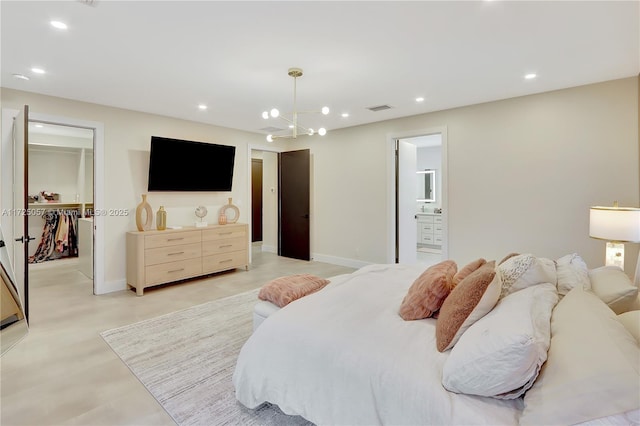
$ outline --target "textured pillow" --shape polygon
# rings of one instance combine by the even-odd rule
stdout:
[[[618,319],[629,332],[635,339],[639,346],[640,344],[640,310],[635,310],[633,311],[629,311],[618,315]]]
[[[457,286],[460,282],[470,274],[485,264],[487,260],[480,258],[468,264],[456,273],[453,278],[453,287]]]
[[[273,280],[264,285],[260,290],[257,298],[268,301],[280,307],[283,307],[292,302],[304,296],[320,290],[330,282],[328,280],[309,274],[299,274],[295,275],[282,277]]]
[[[428,268],[417,278],[409,289],[400,307],[399,314],[404,320],[416,320],[430,317],[439,309],[451,290],[453,277],[457,270],[457,266],[455,262],[451,260],[447,260]]]
[[[558,304],[553,312],[551,322],[551,341],[547,360],[532,388],[524,396],[524,409],[519,422],[523,425],[575,424],[633,410],[640,409],[640,349],[629,333],[617,319],[615,315],[596,295],[575,287]]]
[[[499,298],[501,286],[500,276],[495,272],[495,261],[487,263],[469,275],[456,286],[445,300],[440,310],[436,326],[436,342],[438,351],[442,352],[454,346],[460,337],[472,324],[485,315],[494,307]]]
[[[577,254],[573,253],[564,256],[556,260],[556,269],[558,294],[562,296],[566,295],[569,291],[575,287],[580,287],[584,290],[588,290],[591,289],[591,283],[589,277],[587,265],[581,257]]]
[[[442,383],[446,389],[453,392],[507,399],[516,399],[532,386],[547,356],[550,340],[550,321],[552,311],[558,300],[557,292],[555,284],[545,283],[518,291],[500,300],[493,310],[473,324],[461,337],[452,350],[444,365]]]
[[[623,313],[631,309],[638,295],[638,288],[634,286],[628,276],[618,266],[605,266],[589,271],[589,275],[592,291],[617,314]]]
[[[521,254],[509,258],[497,268],[502,280],[502,290],[500,296],[502,298],[514,292],[530,286],[542,283],[557,283],[555,263],[551,260],[542,258],[537,258],[531,254]]]

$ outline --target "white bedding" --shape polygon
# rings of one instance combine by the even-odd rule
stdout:
[[[349,275],[336,278],[323,290],[292,303],[269,317],[256,331],[242,348],[233,378],[237,399],[248,408],[255,408],[266,402],[276,403],[285,414],[300,415],[317,424],[413,424],[517,424],[523,405],[522,399],[506,400],[456,394],[446,391],[441,384],[443,364],[449,353],[438,353],[435,342],[435,320],[403,321],[398,314],[398,308],[409,286],[423,270],[425,266],[387,265],[372,265]]]

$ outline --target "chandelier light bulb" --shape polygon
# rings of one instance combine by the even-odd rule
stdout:
[[[279,112],[278,109],[274,108],[270,111],[271,118],[272,116],[272,118],[276,118],[279,116]]]
[[[327,135],[326,134],[326,130],[325,128],[321,128],[318,130],[318,134],[321,136]]]
[[[314,131],[311,127],[308,131],[308,135],[311,136],[313,136],[315,132]]]
[[[327,106],[323,107],[321,111],[323,115],[328,115],[330,111],[330,110]]]
[[[262,118],[264,119],[268,119],[269,117],[269,113],[266,111],[265,110],[262,114]]]
[[[270,133],[266,138],[267,141],[269,142],[273,142],[273,137]]]

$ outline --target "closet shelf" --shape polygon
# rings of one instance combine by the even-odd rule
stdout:
[[[77,210],[84,209],[93,209],[93,203],[84,203],[76,202],[66,203],[53,202],[49,203],[29,203],[29,208],[32,209],[79,209]]]

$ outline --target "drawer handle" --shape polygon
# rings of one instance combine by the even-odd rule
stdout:
[[[184,271],[185,268],[181,268],[181,269],[172,270],[168,271],[168,273],[172,273]]]
[[[177,255],[184,254],[184,251],[180,251],[182,252],[168,253],[168,256]]]
[[[174,241],[183,240],[184,238],[185,237],[182,237],[178,238],[171,238],[166,241]]]
[[[229,235],[233,233],[232,231],[228,232],[220,232],[219,235]]]
[[[231,262],[234,260],[232,259],[226,259],[228,260],[224,260],[220,261],[220,263],[224,263]]]
[[[222,245],[218,247],[220,248],[226,248],[234,246],[231,244],[227,244],[229,245]]]

